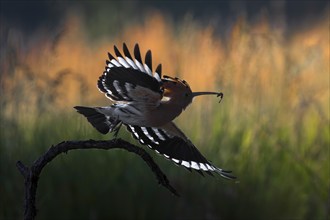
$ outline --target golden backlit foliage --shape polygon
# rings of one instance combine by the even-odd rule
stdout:
[[[68,18],[62,32],[55,37],[51,37],[43,31],[36,33],[33,41],[28,48],[24,46],[24,38],[18,31],[10,30],[7,36],[7,47],[3,49],[9,54],[5,60],[2,70],[1,78],[3,94],[2,106],[7,113],[19,111],[31,114],[50,105],[55,106],[57,110],[69,108],[78,104],[106,104],[107,100],[96,90],[96,81],[103,71],[108,51],[112,52],[115,43],[120,48],[125,41],[132,50],[135,43],[139,43],[143,54],[150,48],[153,53],[153,68],[160,62],[163,66],[163,74],[179,77],[186,80],[195,91],[208,90],[223,90],[227,102],[233,114],[237,111],[247,114],[258,111],[260,115],[265,111],[290,111],[303,108],[310,104],[315,104],[328,120],[329,96],[329,35],[326,21],[308,30],[298,31],[286,37],[278,31],[271,28],[268,21],[264,19],[253,25],[240,18],[232,28],[229,36],[226,40],[213,33],[218,27],[210,25],[205,27],[200,25],[188,18],[180,23],[174,24],[157,12],[149,14],[148,18],[142,23],[125,27],[123,31],[115,35],[91,42],[87,35],[79,16],[72,16]]]
[[[4,219],[19,219],[22,207],[16,198],[21,189],[21,179],[14,165],[17,160],[30,162],[50,145],[65,140],[98,139],[110,139],[111,135],[102,136],[86,120],[72,108],[77,105],[98,106],[109,105],[109,100],[95,88],[97,80],[104,70],[108,50],[113,54],[113,45],[117,45],[120,50],[124,41],[132,50],[135,43],[139,43],[142,54],[151,48],[153,55],[153,68],[162,62],[164,75],[176,76],[186,80],[194,91],[212,90],[224,92],[224,98],[220,105],[215,97],[200,97],[177,119],[178,125],[204,155],[215,164],[233,171],[238,178],[237,182],[220,181],[182,173],[169,161],[165,170],[183,193],[183,199],[174,200],[156,187],[145,170],[145,164],[134,162],[134,158],[123,153],[86,152],[69,155],[50,168],[48,174],[44,175],[39,194],[43,200],[38,217],[58,219],[58,214],[70,218],[84,218],[117,219],[119,215],[131,219],[159,218],[165,211],[164,219],[178,218],[188,219],[201,218],[241,219],[249,215],[253,219],[323,219],[328,215],[329,181],[329,46],[329,19],[316,23],[307,29],[283,30],[274,28],[264,15],[258,22],[249,23],[242,16],[219,37],[218,31],[224,29],[213,24],[205,26],[187,15],[182,21],[174,21],[157,12],[151,12],[145,18],[118,29],[111,27],[112,35],[93,38],[80,16],[72,14],[64,22],[55,34],[43,29],[28,37],[16,29],[7,28],[0,23],[1,46],[0,51],[0,145],[0,171],[4,187],[0,199],[5,205],[0,215]],[[122,132],[119,137],[128,138],[128,132]],[[122,204],[130,212],[122,213]],[[160,197],[164,198],[158,204],[153,203]],[[64,199],[56,195],[66,195]],[[136,197],[142,202],[136,203]]]

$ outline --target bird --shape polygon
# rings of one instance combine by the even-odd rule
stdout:
[[[231,171],[222,169],[214,165],[204,157],[190,140],[176,125],[173,120],[181,114],[192,102],[193,98],[203,95],[215,95],[221,98],[219,102],[223,99],[223,93],[219,92],[193,92],[187,82],[178,78],[165,75],[162,76],[162,64],[158,65],[154,72],[152,66],[152,55],[151,50],[146,51],[144,62],[142,60],[139,44],[135,44],[133,53],[134,57],[131,54],[126,44],[123,43],[123,56],[115,44],[114,51],[117,58],[108,52],[108,59],[103,73],[99,78],[97,82],[97,87],[110,101],[111,105],[103,107],[95,107],[75,106],[76,111],[85,116],[90,124],[102,134],[114,133],[116,137],[120,128],[123,124],[136,140],[141,144],[147,146],[171,161],[186,168],[190,171],[194,170],[203,175],[204,172],[212,176],[216,173],[227,179],[235,179]]]

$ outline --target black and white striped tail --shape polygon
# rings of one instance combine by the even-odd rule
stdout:
[[[106,134],[113,131],[120,125],[121,121],[120,121],[115,118],[106,115],[99,111],[97,107],[93,108],[93,107],[76,106],[74,107],[77,111],[77,112],[85,116],[90,123],[100,132],[103,134]]]
[[[203,175],[202,171],[212,175],[212,172],[216,172],[226,179],[235,179],[235,176],[230,175],[231,171],[226,171],[215,166],[210,163],[198,150],[189,140],[189,142],[177,136],[174,136],[168,132],[164,129],[160,128],[148,127],[143,127],[128,125],[126,125],[128,131],[132,133],[134,138],[138,140],[141,144],[146,145],[160,154],[176,163],[176,164],[181,165],[190,170],[193,169],[197,171]]]

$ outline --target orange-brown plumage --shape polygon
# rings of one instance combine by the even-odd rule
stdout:
[[[106,107],[88,107],[76,106],[77,111],[85,116],[92,125],[99,131],[104,134],[115,131],[117,133],[121,125],[124,124],[129,132],[142,144],[148,146],[172,161],[189,169],[194,169],[200,172],[204,171],[210,174],[214,172],[218,173],[223,177],[230,179],[235,178],[230,173],[213,165],[201,155],[199,151],[176,125],[172,121],[181,114],[184,109],[191,103],[194,97],[202,95],[212,95],[223,96],[222,93],[212,92],[192,92],[187,82],[178,78],[174,78],[169,76],[162,76],[162,70],[161,65],[158,65],[154,73],[152,69],[152,57],[150,49],[146,54],[144,63],[137,43],[134,48],[134,59],[131,55],[126,45],[127,44],[123,44],[123,49],[124,57],[115,45],[114,49],[117,59],[109,53],[109,60],[106,61],[106,67],[104,72],[100,77],[97,84],[100,91],[102,92],[111,100],[112,104]]]

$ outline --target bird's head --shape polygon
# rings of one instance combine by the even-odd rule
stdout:
[[[193,92],[187,82],[178,78],[173,78],[165,75],[162,81],[162,86],[164,91],[164,95],[165,99],[168,99],[172,104],[177,105],[184,109],[191,103],[193,98],[197,96],[204,95],[216,95],[220,98],[220,102],[223,96],[223,93],[213,92]]]

